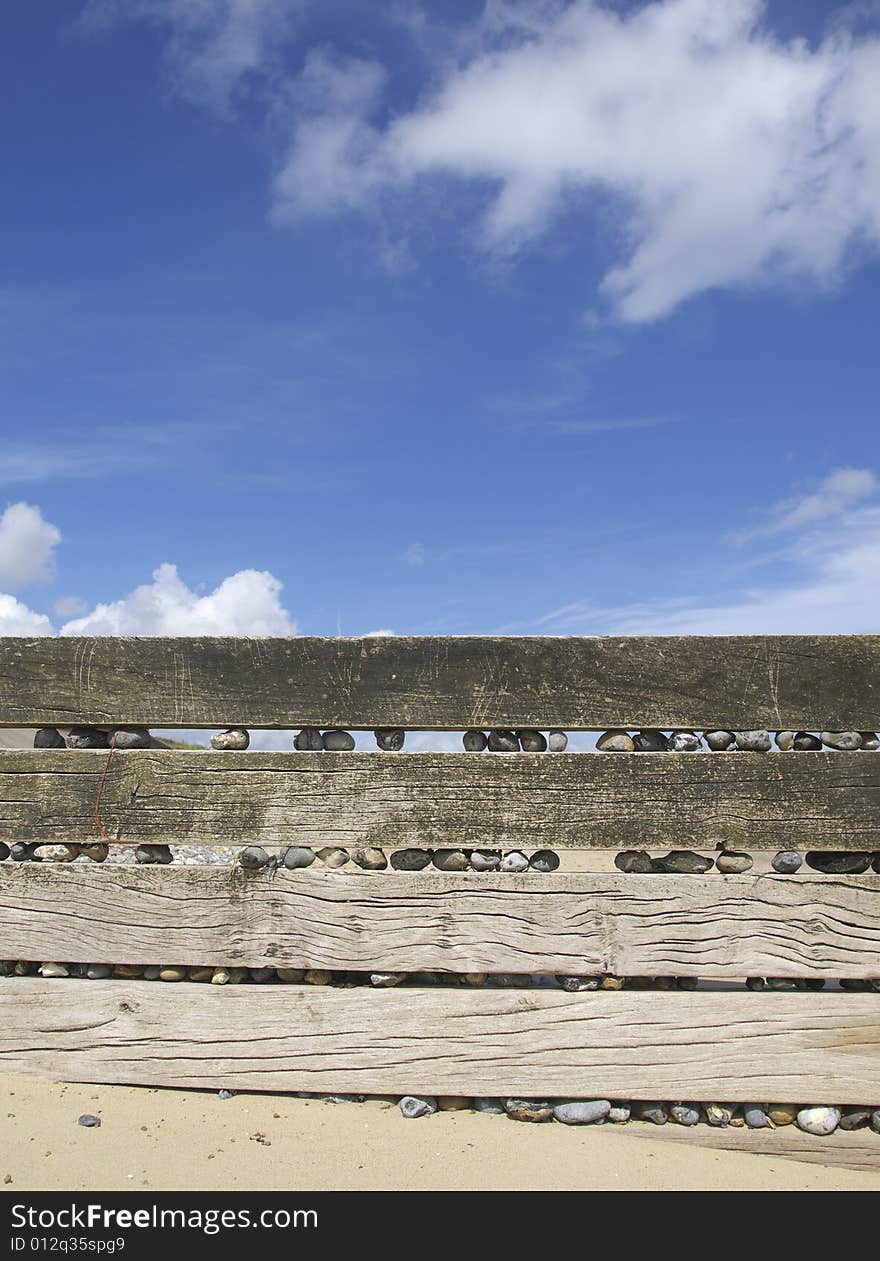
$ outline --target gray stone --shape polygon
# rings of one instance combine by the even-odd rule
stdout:
[[[616,1102],[612,1104],[608,1114],[607,1119],[610,1123],[621,1124],[629,1122],[631,1113],[631,1107],[629,1103]]]
[[[743,1116],[747,1127],[756,1129],[765,1128],[772,1128],[772,1124],[764,1109],[763,1105],[757,1104],[743,1104]]]
[[[437,1112],[437,1101],[435,1097],[425,1097],[405,1096],[399,1100],[399,1109],[403,1116],[410,1119],[420,1118]]]
[[[10,849],[12,861],[17,862],[37,862],[42,861],[37,853],[38,842],[14,842]]]
[[[601,976],[557,975],[555,979],[564,991],[573,993],[594,990],[600,988]]]
[[[109,978],[112,973],[112,965],[101,963],[95,963],[87,965],[86,976],[89,980],[104,980]]]
[[[76,726],[69,729],[66,739],[67,748],[87,749],[96,748],[108,749],[109,745],[107,733],[97,728],[89,726]]]
[[[324,750],[329,751],[352,751],[355,747],[355,740],[351,733],[347,731],[339,729],[333,729],[324,732],[322,736],[322,742]]]
[[[776,732],[775,738],[775,742],[778,748],[782,751],[788,751],[792,750],[796,732],[788,731]]]
[[[797,987],[794,978],[788,977],[767,977],[765,980],[766,988],[772,991],[782,992],[783,991],[794,991]]]
[[[78,1117],[78,1125],[87,1128],[99,1128],[102,1123],[101,1118],[93,1114],[83,1114]]]
[[[556,1104],[552,1109],[555,1120],[567,1124],[593,1124],[606,1118],[610,1112],[611,1104],[609,1100],[573,1100]]]
[[[871,864],[873,855],[869,853],[846,851],[808,851],[805,856],[807,866],[817,871],[827,874],[861,874],[867,871]]]
[[[758,977],[748,977],[745,983],[747,989],[751,991],[757,991],[765,989],[765,982],[764,978]]]
[[[218,1091],[218,1097],[222,1100],[227,1100],[235,1096],[236,1092],[230,1091],[226,1089],[222,1089]]]
[[[500,1099],[493,1097],[476,1097],[474,1100],[474,1110],[481,1113],[497,1115],[504,1114],[505,1110],[503,1104]]]
[[[463,744],[465,751],[472,752],[480,752],[485,750],[487,746],[487,735],[482,731],[472,729],[465,732],[463,736]]]
[[[558,752],[565,751],[568,741],[567,733],[559,729],[551,729],[548,734],[548,747],[551,752]]]
[[[504,729],[494,729],[489,732],[488,741],[488,749],[492,752],[518,752],[520,747],[515,731]]]
[[[239,853],[237,860],[238,864],[243,870],[253,872],[261,870],[268,866],[271,860],[268,852],[260,846],[248,846]]]
[[[388,865],[387,857],[381,849],[374,847],[364,847],[356,850],[353,855],[353,860],[356,865],[366,870],[385,870]]]
[[[148,729],[141,726],[115,728],[110,735],[110,742],[117,750],[140,749],[153,747],[153,739]]]
[[[251,981],[260,984],[266,983],[275,979],[275,969],[268,967],[250,967],[248,971]]]
[[[634,752],[635,746],[632,737],[625,731],[618,729],[611,729],[600,735],[596,742],[596,750],[604,752]]]
[[[824,731],[819,734],[822,744],[830,748],[841,751],[855,751],[861,748],[861,735],[857,732],[850,731],[844,732],[830,732]]]
[[[880,851],[874,855],[872,862],[872,871],[876,873],[880,874]]]
[[[665,752],[669,747],[668,739],[662,731],[649,729],[642,729],[632,738],[634,747],[636,752]]]
[[[544,873],[549,873],[554,871],[560,866],[560,860],[558,854],[550,850],[539,850],[532,854],[529,861],[532,869]]]
[[[533,729],[521,729],[517,733],[522,750],[528,752],[543,752],[547,750],[547,739],[541,732]]]
[[[4,842],[0,842],[0,861],[6,860],[9,856],[10,852],[9,846]]]
[[[713,1126],[724,1128],[729,1125],[733,1114],[733,1108],[726,1105],[714,1103],[704,1103],[703,1107],[707,1123]]]
[[[553,1109],[547,1100],[508,1098],[503,1101],[505,1113],[514,1120],[528,1122],[543,1122],[550,1121],[553,1117]]]
[[[425,849],[410,848],[392,852],[390,861],[393,869],[403,871],[418,871],[423,869],[431,863],[432,858],[431,851]]]
[[[803,862],[801,855],[795,851],[780,851],[775,855],[771,861],[771,865],[774,871],[783,874],[792,874],[798,871]]]
[[[379,749],[385,751],[399,751],[404,747],[405,739],[405,730],[401,728],[379,728],[374,731],[374,735]]]
[[[871,1127],[873,1131],[880,1134],[880,1108],[876,1108],[872,1110],[871,1119]]]
[[[324,747],[322,736],[319,729],[312,727],[305,727],[298,732],[294,739],[294,749],[300,751],[322,751]]]
[[[859,1106],[842,1108],[839,1129],[846,1131],[852,1131],[869,1126],[871,1122],[872,1108]]]
[[[283,860],[284,867],[290,870],[306,868],[314,863],[316,859],[316,855],[310,847],[292,846],[285,850]]]
[[[694,852],[685,850],[677,850],[655,860],[655,868],[664,872],[687,874],[702,874],[711,869],[713,865],[713,860]]]
[[[467,870],[469,866],[469,860],[467,855],[463,850],[449,849],[438,849],[433,852],[432,863],[440,871],[460,871]]]
[[[735,737],[733,732],[722,730],[704,732],[704,740],[711,751],[725,751],[731,748],[735,743]]]
[[[631,1106],[631,1114],[633,1119],[645,1121],[658,1125],[666,1124],[668,1117],[667,1105],[661,1102],[645,1101],[634,1101]]]
[[[823,1136],[831,1133],[839,1126],[841,1119],[841,1111],[838,1107],[820,1106],[811,1106],[799,1110],[797,1114],[796,1123],[800,1129],[817,1136]]]
[[[694,732],[688,731],[676,730],[671,733],[668,743],[668,747],[669,751],[678,752],[695,752],[701,750],[701,743],[700,739]]]
[[[365,1096],[361,1094],[318,1094],[313,1097],[318,1101],[335,1105],[351,1103],[363,1103],[365,1100]]]
[[[669,1110],[669,1117],[678,1124],[689,1127],[698,1124],[700,1119],[700,1112],[698,1106],[692,1104],[680,1103],[676,1103],[671,1106]]]
[[[529,860],[521,851],[510,851],[503,856],[501,862],[501,870],[507,872],[522,872],[529,869]]]
[[[768,752],[771,748],[771,743],[769,732],[765,730],[738,731],[734,733],[737,747],[740,751]]]
[[[749,854],[735,851],[722,851],[716,858],[715,863],[717,870],[725,874],[744,873],[753,867],[753,860]]]
[[[341,847],[327,846],[317,851],[317,855],[326,867],[333,869],[338,869],[346,865],[350,860],[350,856],[347,850]]]
[[[861,749],[864,751],[877,751],[880,747],[880,740],[877,733],[873,732],[861,732]]]
[[[499,853],[491,851],[479,850],[473,850],[470,856],[470,865],[473,870],[481,872],[486,872],[499,870],[501,861]]]
[[[647,874],[657,870],[653,860],[646,851],[628,850],[617,853],[614,859],[614,864],[620,871],[632,873]]]
[[[152,981],[156,981],[159,979],[162,969],[157,965],[150,965],[145,967],[143,975],[145,980]]]
[[[818,737],[811,733],[801,731],[796,733],[793,742],[793,749],[796,751],[819,751],[822,747],[822,742]]]
[[[33,742],[33,748],[66,748],[65,740],[54,727],[44,727],[35,731]]]
[[[241,727],[233,727],[211,736],[210,741],[212,748],[221,751],[241,751],[247,749],[250,741],[249,732]]]
[[[156,865],[168,865],[174,860],[169,845],[153,844],[143,844],[136,847],[135,856],[137,864]]]

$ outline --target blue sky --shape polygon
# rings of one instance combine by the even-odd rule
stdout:
[[[0,633],[602,633],[876,631],[880,606],[880,451],[877,438],[880,191],[880,8],[709,0],[620,3],[343,3],[334,0],[44,0],[0,8],[0,67],[5,88],[0,495]]]

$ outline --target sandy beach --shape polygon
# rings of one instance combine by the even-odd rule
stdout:
[[[225,1100],[207,1092],[49,1083],[38,1079],[0,1076],[0,1122],[3,1138],[0,1159],[0,1186],[7,1192],[42,1190],[191,1190],[446,1189],[475,1191],[513,1189],[612,1190],[649,1189],[880,1190],[880,1174],[734,1151],[716,1151],[694,1144],[640,1136],[614,1128],[518,1124],[503,1116],[445,1111],[419,1121],[406,1121],[391,1100],[370,1100],[363,1104],[335,1104],[276,1095],[241,1094]],[[76,1119],[86,1111],[102,1118],[101,1128],[82,1128]]]

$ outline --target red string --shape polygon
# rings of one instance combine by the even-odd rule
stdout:
[[[105,830],[100,817],[100,805],[106,777],[111,761],[116,750],[116,732],[114,731],[100,778],[94,805],[94,821],[97,830],[105,841],[114,843],[115,839]]]

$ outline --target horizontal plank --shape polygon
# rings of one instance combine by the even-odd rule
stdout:
[[[55,981],[28,978],[0,981],[0,1072],[44,1075],[59,1080],[189,1087],[379,1093],[673,1098],[880,1103],[880,998],[876,994],[620,993],[449,989],[371,990],[291,986],[217,987],[187,983]]]
[[[880,849],[880,756],[872,753],[812,752],[776,754],[649,753],[449,754],[171,752],[144,750],[117,753],[111,761],[100,804],[103,827],[119,842],[284,843],[451,847],[714,848],[717,840],[754,849],[805,848]],[[95,841],[94,804],[106,754],[96,750],[0,750],[0,835],[8,840]]]
[[[569,730],[621,727],[663,727],[873,730],[880,726],[880,636],[604,637],[544,637],[200,638],[0,638],[0,723],[12,726],[87,723],[145,724],[160,727],[222,727],[234,723],[267,728],[304,725],[458,730],[470,727],[560,727]]]
[[[746,875],[708,878],[610,873],[502,874],[303,871],[248,875],[239,869],[40,866],[0,865],[0,916],[4,957],[40,961],[249,966],[354,970],[698,976],[706,981],[761,976],[880,978],[880,877]]]
[[[880,1136],[869,1129],[846,1131],[840,1129],[829,1135],[818,1138],[801,1130],[793,1124],[775,1129],[752,1130],[744,1127],[714,1127],[703,1125],[688,1128],[670,1124],[660,1127],[646,1123],[626,1126],[624,1134],[657,1141],[669,1141],[716,1150],[727,1150],[830,1166],[872,1171],[880,1171]]]

